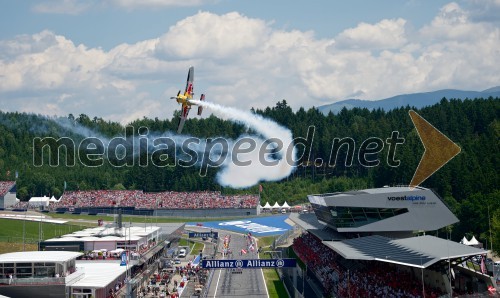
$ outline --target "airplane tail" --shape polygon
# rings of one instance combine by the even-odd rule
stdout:
[[[202,106],[198,106],[198,116],[200,116],[202,114],[203,108]],[[200,97],[200,101],[205,101],[205,96],[203,93]]]

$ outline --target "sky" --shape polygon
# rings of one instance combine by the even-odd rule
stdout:
[[[208,101],[241,109],[264,108],[285,99],[294,110],[327,104],[350,98],[375,100],[406,93],[425,92],[448,88],[479,91],[500,85],[500,0],[427,1],[365,0],[344,1],[182,0],[60,0],[24,1],[0,0],[0,110],[27,112],[61,116],[85,114],[123,123],[145,117],[172,118],[173,111],[180,107],[170,98],[184,87],[189,66],[195,66],[195,98],[204,92]]]

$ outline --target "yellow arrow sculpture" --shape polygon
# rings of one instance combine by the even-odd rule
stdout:
[[[414,111],[410,109],[409,114],[421,140],[425,149],[424,153],[410,183],[411,188],[415,187],[419,185],[453,158],[461,152],[461,148]]]

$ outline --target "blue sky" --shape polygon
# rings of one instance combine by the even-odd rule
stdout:
[[[2,24],[0,39],[12,38],[20,34],[34,34],[46,29],[68,37],[76,43],[82,43],[90,47],[101,47],[108,50],[121,43],[134,43],[145,39],[154,38],[166,32],[170,26],[186,17],[196,14],[200,10],[223,14],[234,11],[250,17],[263,19],[274,23],[274,28],[295,29],[303,31],[313,30],[318,38],[322,38],[334,36],[346,28],[354,27],[361,22],[374,23],[382,19],[405,18],[418,27],[430,21],[448,1],[401,1],[397,0],[369,1],[364,0],[346,1],[287,1],[283,0],[267,1],[260,0],[252,1],[208,1],[200,5],[186,6],[138,6],[134,8],[95,4],[77,13],[39,13],[37,6],[47,2],[58,6],[60,1],[13,1],[3,0],[0,24]],[[86,1],[94,4],[99,1]],[[76,1],[66,1],[70,3],[79,3]]]
[[[321,105],[353,97],[372,100],[400,94],[449,88],[480,90],[498,85],[500,77],[496,63],[500,57],[500,1],[388,1],[315,1],[145,0],[78,0],[16,1],[0,0],[0,109],[7,111],[25,111],[52,115],[85,114],[123,122],[144,117],[170,118],[176,105],[167,99],[183,87],[187,69],[191,65],[195,65],[195,92],[206,92],[208,100],[242,109],[263,108],[285,98],[294,109]]]

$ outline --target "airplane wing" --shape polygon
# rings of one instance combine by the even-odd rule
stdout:
[[[183,106],[180,117],[178,125],[178,128],[177,133],[179,133],[180,134],[183,128],[185,122],[187,118],[190,108],[190,106],[186,105],[184,106]]]
[[[189,69],[188,73],[186,86],[185,91],[185,95],[186,93],[189,94],[192,98],[193,92],[194,94],[193,90],[194,74],[194,68],[192,65]]]

